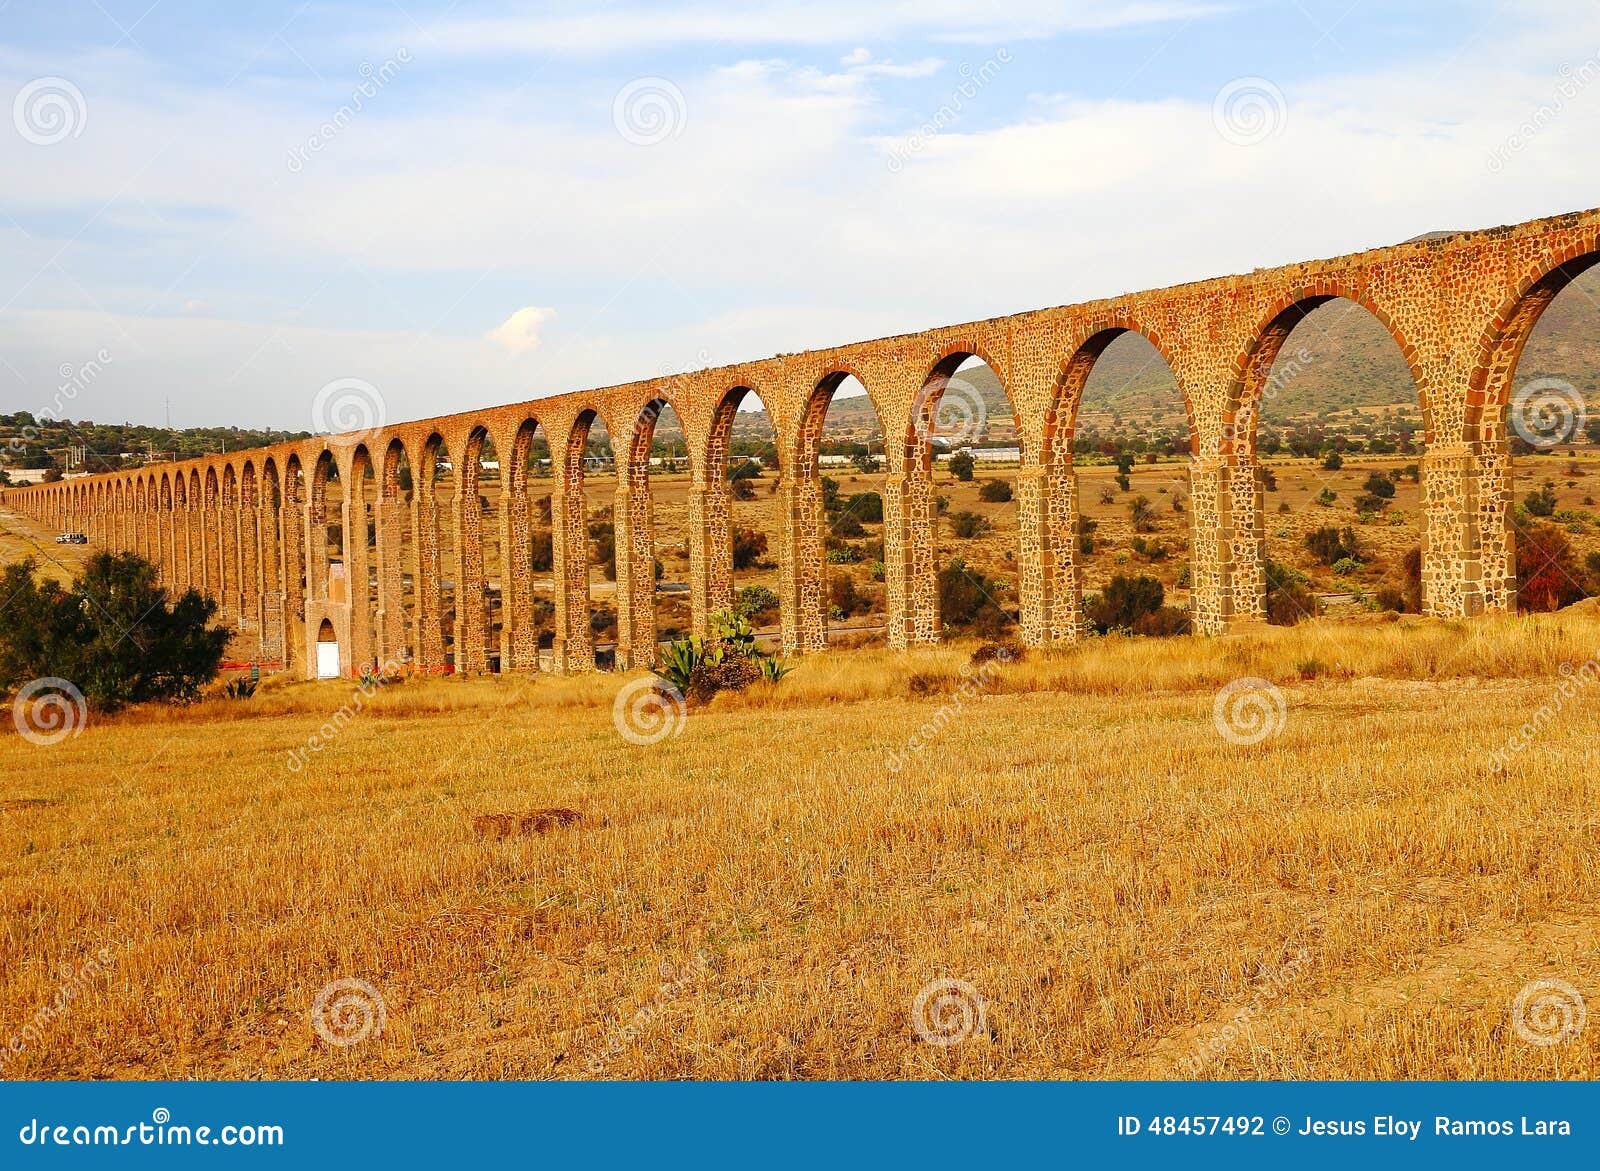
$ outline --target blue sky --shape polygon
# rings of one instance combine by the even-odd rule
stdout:
[[[66,374],[94,360],[102,372],[65,407],[68,417],[162,422],[170,398],[173,422],[311,428],[318,389],[339,378],[371,382],[393,421],[1072,301],[1387,243],[1437,228],[1485,226],[1599,204],[1600,14],[1584,3],[1042,3],[592,5],[381,4],[365,6],[12,0],[0,6],[0,93],[13,118],[0,126],[0,411],[48,409]]]

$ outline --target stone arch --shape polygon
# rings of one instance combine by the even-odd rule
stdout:
[[[738,594],[737,567],[734,546],[741,500],[730,481],[735,464],[732,454],[734,426],[741,407],[753,397],[760,401],[771,426],[771,458],[776,467],[768,470],[761,459],[761,472],[775,470],[779,478],[775,488],[781,501],[788,486],[785,476],[786,461],[781,456],[782,445],[768,394],[745,382],[724,389],[712,414],[706,444],[695,475],[699,481],[691,496],[690,531],[703,534],[703,542],[691,546],[691,555],[699,548],[704,569],[691,565],[691,594],[704,593],[705,601],[696,605],[697,612],[709,613],[732,606]],[[760,533],[772,550],[780,550],[784,537],[780,531]],[[781,625],[784,608],[780,591],[778,614]],[[696,526],[696,508],[701,520]]]
[[[1227,511],[1224,539],[1228,544],[1227,602],[1231,619],[1259,619],[1267,617],[1265,478],[1259,462],[1258,435],[1263,409],[1277,393],[1303,370],[1300,356],[1284,359],[1283,351],[1290,338],[1315,311],[1338,302],[1363,313],[1381,327],[1406,367],[1412,392],[1422,412],[1424,449],[1431,449],[1435,432],[1427,381],[1414,346],[1392,314],[1360,287],[1324,278],[1307,287],[1290,289],[1277,298],[1251,328],[1250,336],[1230,364],[1221,444],[1223,503]],[[1425,520],[1422,540],[1425,550],[1429,545]]]
[[[535,596],[535,574],[550,573],[553,564],[552,509],[553,497],[545,496],[542,510],[535,501],[530,481],[541,467],[546,476],[554,476],[556,469],[550,462],[548,437],[538,416],[530,413],[518,423],[502,461],[505,563],[504,608],[508,629],[502,666],[508,670],[538,670],[542,635],[555,636],[550,629],[554,606]]]
[[[558,670],[591,670],[595,661],[591,616],[588,500],[585,487],[588,442],[595,421],[599,421],[612,441],[613,459],[615,463],[615,432],[611,421],[597,403],[590,401],[578,410],[567,433],[562,456],[561,507],[554,534],[555,555],[556,627],[554,654]]]
[[[785,465],[785,529],[781,558],[784,569],[780,592],[784,651],[793,654],[826,650],[829,634],[829,584],[826,573],[825,548],[831,529],[824,504],[820,453],[827,413],[842,383],[853,377],[864,389],[880,434],[888,441],[884,412],[872,385],[853,364],[845,361],[827,365],[811,384],[800,405],[796,429],[780,459]],[[879,487],[886,519],[900,507],[897,486],[886,467]],[[905,612],[904,599],[891,582],[886,583],[886,624]],[[884,464],[899,461],[899,449],[885,442]],[[885,524],[885,565],[894,554],[889,547],[891,525]]]
[[[1523,355],[1545,313],[1567,287],[1600,262],[1600,235],[1591,235],[1554,254],[1546,254],[1520,274],[1476,341],[1467,389],[1462,439],[1469,453],[1458,472],[1459,490],[1437,493],[1441,520],[1465,521],[1470,533],[1460,541],[1464,564],[1424,565],[1425,589],[1432,579],[1448,585],[1458,578],[1466,578],[1465,596],[1458,606],[1467,612],[1512,610],[1518,605],[1517,527],[1509,420],[1515,406],[1513,390]],[[1549,447],[1582,440],[1576,432],[1586,407],[1576,387],[1550,382],[1520,406],[1522,414],[1519,436],[1535,447]]]
[[[1511,388],[1518,363],[1542,315],[1569,284],[1600,262],[1600,234],[1539,261],[1520,275],[1477,339],[1468,388],[1464,441],[1470,444],[1494,444],[1506,441],[1506,413],[1511,403]]]
[[[1360,307],[1378,321],[1397,345],[1411,376],[1423,415],[1425,444],[1431,445],[1434,438],[1433,413],[1428,392],[1428,384],[1416,348],[1385,307],[1357,287],[1325,279],[1305,288],[1292,290],[1279,297],[1251,329],[1248,339],[1230,363],[1221,444],[1222,455],[1254,459],[1257,426],[1263,397],[1270,389],[1272,374],[1283,347],[1298,325],[1317,309],[1340,299]]]
[[[623,449],[618,468],[618,484],[613,517],[616,558],[616,588],[618,637],[616,663],[619,670],[655,663],[657,634],[656,599],[655,511],[651,477],[651,464],[657,426],[664,411],[671,410],[681,432],[687,436],[683,412],[665,388],[633,412],[631,431],[622,439]],[[702,527],[691,518],[690,532],[699,533]],[[617,437],[613,436],[613,454],[617,455]],[[690,513],[696,510],[691,498]]]
[[[375,479],[375,469],[370,450],[364,441],[350,449],[347,459],[348,477],[343,486],[343,506],[342,541],[350,609],[348,662],[361,669],[376,668],[377,662],[374,641],[374,616],[376,608],[372,570],[374,561],[372,504],[367,481]]]
[[[282,558],[281,524],[282,494],[276,458],[267,454],[262,460],[257,522],[259,535],[261,586],[261,632],[260,647],[263,660],[282,663],[285,658],[285,605]]]
[[[415,628],[415,539],[412,504],[416,478],[403,440],[395,436],[384,446],[378,470],[378,480],[373,507],[376,544],[377,595],[374,634],[377,655],[386,668],[397,667],[413,658],[412,632]]]
[[[502,562],[498,579],[491,575],[491,562],[499,560],[499,501],[491,502],[485,489],[484,453],[499,454],[486,424],[479,422],[469,427],[456,472],[455,529],[455,669],[459,672],[479,673],[492,669],[500,656],[495,635],[504,574]],[[491,557],[486,532],[493,535],[495,557]],[[490,515],[490,524],[484,524],[486,510]],[[497,499],[500,480],[495,475]]]
[[[987,368],[1001,388],[1019,444],[1019,472],[1026,467],[1028,453],[1020,450],[1025,441],[1020,414],[1004,373],[990,358],[981,343],[965,340],[946,344],[930,364],[915,396],[903,436],[904,497],[905,595],[912,625],[906,636],[910,642],[935,641],[942,629],[938,582],[947,548],[934,485],[935,444],[975,446],[987,430],[988,403],[971,383],[958,378],[958,372],[975,361]],[[1030,593],[1025,609],[1038,610],[1031,597],[1033,575],[1023,570],[1024,553],[1033,551],[1019,523],[1019,539],[1009,554],[1018,577],[1018,595]],[[995,589],[982,590],[993,609],[985,612],[985,618],[1001,622],[1008,612]],[[1043,641],[1043,630],[1024,626],[1025,638],[1036,644]],[[1023,504],[1015,495],[1028,476],[1020,475],[1013,483],[1013,508]],[[953,409],[955,420],[939,418],[945,406]],[[969,572],[967,578],[976,582],[976,574]],[[894,563],[886,556],[886,568]]]
[[[1073,641],[1086,630],[1078,543],[1081,510],[1074,447],[1082,399],[1092,374],[1110,347],[1121,338],[1135,334],[1151,346],[1173,376],[1183,408],[1190,456],[1190,496],[1193,503],[1203,489],[1196,481],[1196,461],[1201,445],[1192,393],[1177,373],[1176,350],[1162,332],[1135,318],[1120,314],[1095,319],[1072,333],[1056,371],[1046,403],[1044,423],[1036,456],[1027,450],[1028,440],[1024,435],[1024,459],[1037,468],[1038,486],[1025,486],[1023,560],[1029,561],[1036,546],[1039,567],[1022,606],[1023,636],[1044,641]],[[1207,626],[1200,603],[1206,588],[1197,583],[1191,602],[1199,628],[1213,631],[1225,628],[1226,620],[1217,616]],[[1194,561],[1201,561],[1201,507],[1192,506],[1196,531],[1191,540]]]

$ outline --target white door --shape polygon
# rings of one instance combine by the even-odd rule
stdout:
[[[319,641],[316,645],[316,678],[321,679],[337,678],[340,674],[339,653],[339,643],[330,641]]]

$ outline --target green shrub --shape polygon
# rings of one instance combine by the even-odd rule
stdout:
[[[975,463],[974,457],[968,452],[962,451],[954,454],[949,461],[949,469],[956,480],[964,482],[969,482],[973,479]]]
[[[1342,530],[1332,526],[1324,526],[1310,532],[1305,538],[1305,547],[1321,565],[1331,566],[1343,559],[1359,559],[1359,553],[1353,530],[1349,525]]]
[[[770,588],[759,585],[750,585],[741,589],[736,598],[734,612],[740,617],[757,624],[766,624],[779,613],[780,599]]]
[[[1140,619],[1160,611],[1164,603],[1164,588],[1158,579],[1146,576],[1131,577],[1119,574],[1114,576],[1102,592],[1089,597],[1085,604],[1086,615],[1091,625],[1101,634],[1116,630],[1133,630]]]
[[[1321,602],[1309,587],[1309,579],[1297,570],[1269,560],[1265,564],[1266,603],[1267,620],[1270,625],[1291,626],[1321,613]]]
[[[991,503],[1001,503],[1013,501],[1013,489],[1010,482],[998,479],[988,479],[980,486],[979,493],[980,501]]]
[[[991,522],[979,514],[969,511],[963,511],[951,515],[949,519],[954,536],[963,539],[975,539],[988,533],[992,527]]]

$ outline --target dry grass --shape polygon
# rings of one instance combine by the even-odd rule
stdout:
[[[255,699],[94,719],[81,736],[49,748],[1,737],[0,1050],[100,947],[115,956],[4,1070],[11,1077],[1168,1077],[1591,1077],[1600,1071],[1600,1029],[1549,1049],[1528,1045],[1509,1027],[1511,1002],[1529,979],[1556,977],[1600,998],[1600,818],[1596,814],[1595,686],[1557,686],[1600,645],[1600,617],[1583,610],[1535,620],[1311,626],[1204,641],[1104,641],[1008,666],[957,705],[947,694],[912,698],[909,678],[958,681],[970,647],[903,656],[876,651],[806,660],[783,686],[692,712],[680,736],[649,748],[625,743],[611,721],[616,677],[410,681],[359,699],[351,684],[273,684]],[[1279,682],[1288,703],[1282,734],[1251,747],[1228,743],[1212,723],[1217,684],[1248,674]],[[920,1042],[910,1016],[919,989],[944,976],[968,981],[987,1001],[987,1029],[949,1049]],[[348,1049],[321,1040],[309,1021],[317,991],[342,976],[368,980],[387,1004],[387,1029]],[[571,810],[536,833],[485,834],[482,816]],[[1531,746],[1498,762],[1494,755],[1541,704],[1558,709]],[[1249,1031],[1194,1065],[1195,1055],[1244,1009]],[[330,722],[340,729],[296,770],[287,762]]]

